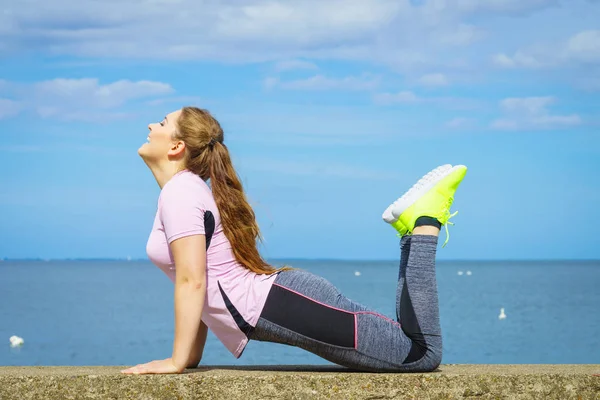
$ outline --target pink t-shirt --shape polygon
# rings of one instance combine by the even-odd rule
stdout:
[[[149,237],[146,250],[150,260],[164,272],[175,283],[176,267],[169,246],[172,241],[190,235],[205,234],[204,217],[205,212],[210,211],[214,217],[214,232],[207,253],[207,291],[201,319],[215,335],[236,358],[240,357],[248,341],[245,333],[241,331],[227,306],[219,285],[228,299],[246,322],[253,327],[256,325],[275,277],[275,275],[259,275],[247,269],[237,262],[231,249],[231,245],[223,230],[219,213],[210,188],[199,176],[188,170],[184,170],[174,175],[162,188],[158,201],[158,207],[152,231]]]

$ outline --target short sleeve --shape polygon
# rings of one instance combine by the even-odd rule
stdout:
[[[159,206],[161,219],[167,240],[169,244],[173,241],[180,238],[197,234],[205,234],[204,219],[204,214],[205,210],[200,197],[191,187],[187,187],[176,182],[165,185],[161,192]]]

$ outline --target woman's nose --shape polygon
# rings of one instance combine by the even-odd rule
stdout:
[[[151,124],[148,124],[148,128],[151,132]]]

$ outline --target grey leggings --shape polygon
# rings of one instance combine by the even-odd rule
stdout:
[[[287,270],[278,273],[256,326],[247,334],[251,340],[280,343],[300,347],[334,363],[356,370],[375,372],[427,372],[435,370],[442,361],[442,344],[435,267],[437,237],[430,235],[414,235],[401,238],[401,257],[396,299],[397,322],[346,298],[327,280],[302,270]]]

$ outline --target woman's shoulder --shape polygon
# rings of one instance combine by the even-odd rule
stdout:
[[[169,201],[186,198],[201,201],[205,198],[210,198],[212,195],[210,189],[204,180],[194,173],[188,170],[184,170],[177,173],[165,184],[161,190],[159,197],[159,202]]]

